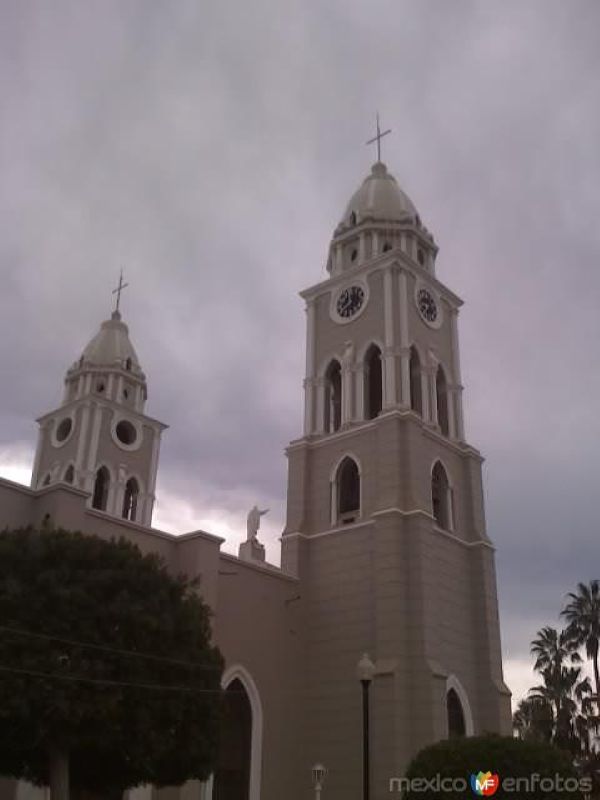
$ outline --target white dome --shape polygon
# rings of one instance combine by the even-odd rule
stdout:
[[[137,355],[129,338],[128,326],[121,320],[120,312],[114,311],[110,320],[103,321],[99,331],[85,348],[82,355],[83,361],[95,366],[125,366],[129,360],[132,371],[137,372],[141,371]]]
[[[343,225],[354,224],[366,218],[390,221],[400,221],[410,218],[417,218],[417,211],[409,197],[402,191],[393,175],[388,172],[385,164],[378,162],[372,166],[371,172],[351,198],[341,221]],[[356,215],[355,219],[351,216]]]

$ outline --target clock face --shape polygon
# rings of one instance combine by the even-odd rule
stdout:
[[[339,295],[336,304],[336,309],[339,316],[345,319],[348,319],[358,312],[364,303],[365,295],[364,289],[360,286],[354,285],[343,290]]]
[[[425,320],[433,324],[438,318],[438,309],[434,298],[430,292],[426,289],[419,289],[417,296],[417,302],[419,311]]]

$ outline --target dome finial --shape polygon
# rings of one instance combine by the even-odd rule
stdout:
[[[376,126],[377,132],[376,136],[366,142],[367,145],[377,142],[377,163],[381,162],[381,139],[387,134],[391,133],[391,128],[381,133],[380,127],[379,115],[377,111],[376,118]]]
[[[116,301],[116,305],[112,317],[114,319],[120,319],[120,304],[121,294],[124,288],[128,287],[130,285],[127,283],[123,283],[123,269],[121,269],[120,274],[119,283],[116,289],[111,293],[117,295]]]

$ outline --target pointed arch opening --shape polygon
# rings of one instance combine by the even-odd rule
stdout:
[[[65,471],[63,480],[67,483],[72,484],[74,483],[74,468],[73,464],[70,464]]]
[[[360,472],[357,464],[355,460],[347,455],[341,462],[338,468],[335,483],[335,499],[336,517],[337,521],[344,523],[354,522],[360,513],[361,494],[360,477]]]
[[[455,675],[451,675],[447,678],[446,685],[446,692],[445,696],[448,737],[452,738],[469,737],[474,735],[474,724],[472,712],[468,696],[463,686]]]
[[[222,680],[224,692],[224,712],[222,717],[217,768],[214,775],[212,791],[212,800],[260,800],[261,792],[262,743],[263,735],[263,715],[261,699],[256,685],[251,676],[243,666],[238,664],[227,669]]]
[[[341,427],[342,393],[341,364],[335,359],[330,362],[325,374],[325,397],[324,422],[325,432],[330,433],[337,431]]]
[[[445,371],[440,363],[436,373],[436,392],[437,412],[438,424],[443,435],[448,436],[449,432],[448,401],[448,389]]]
[[[421,416],[423,415],[422,404],[422,390],[421,367],[421,361],[418,352],[413,345],[410,349],[409,371],[410,379],[410,408]]]
[[[139,484],[135,478],[130,478],[126,483],[123,502],[122,515],[123,518],[130,521],[136,521],[139,493]]]
[[[450,688],[446,695],[446,704],[448,731],[448,735],[449,739],[458,738],[466,737],[466,726],[465,717],[462,705],[457,693],[454,688]]]
[[[249,697],[243,684],[239,678],[235,678],[226,688],[224,694],[219,745],[219,758],[213,786],[213,800],[249,800],[250,794],[251,751],[252,741],[252,711]]]
[[[110,475],[107,468],[103,466],[97,470],[95,478],[92,499],[92,508],[102,511],[106,511],[108,500],[108,496],[110,481]]]
[[[380,348],[376,345],[372,343],[365,354],[364,365],[364,381],[365,415],[365,419],[373,419],[379,415],[382,409],[383,392],[382,377],[382,356]]]
[[[434,466],[432,472],[431,484],[432,512],[437,525],[444,530],[453,530],[453,514],[451,490],[447,474],[445,469],[441,462],[437,461]]]

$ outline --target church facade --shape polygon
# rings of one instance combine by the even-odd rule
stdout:
[[[362,797],[362,699],[356,664],[366,652],[370,658],[370,797],[390,798],[390,781],[403,775],[409,759],[425,745],[448,736],[510,731],[510,693],[503,682],[493,547],[486,533],[480,453],[465,441],[458,335],[459,298],[436,278],[437,247],[414,205],[379,160],[350,200],[329,246],[326,280],[303,291],[307,320],[304,430],[288,447],[287,523],[282,535],[281,568],[268,564],[256,534],[261,511],[249,515],[248,536],[237,558],[221,551],[222,539],[201,530],[176,537],[151,527],[161,437],[166,426],[146,414],[147,382],[118,309],[67,371],[62,405],[39,419],[39,436],[30,489],[0,478],[0,528],[47,524],[134,541],[143,552],[158,552],[173,570],[201,578],[201,591],[214,612],[214,637],[227,662],[222,684],[228,692],[219,764],[210,782],[160,790],[144,786],[130,792],[132,800],[300,800],[313,796],[311,766],[319,761],[328,769],[322,796],[336,800]],[[2,797],[21,800],[43,797],[41,790],[0,782]]]

